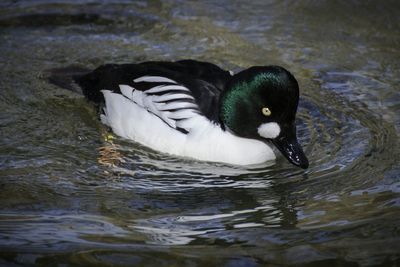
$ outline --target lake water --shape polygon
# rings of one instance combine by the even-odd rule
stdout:
[[[272,266],[292,265],[311,266],[396,266],[400,265],[400,19],[399,1],[229,1],[221,0],[199,1],[16,1],[2,0],[0,7],[0,266],[7,266]],[[186,58],[209,61],[234,71],[254,65],[283,65],[298,78],[301,90],[298,118],[298,136],[310,161],[310,168],[305,171],[291,165],[281,157],[273,164],[245,167],[195,161],[162,154],[116,136],[100,123],[95,108],[81,97],[49,84],[46,79],[46,70],[73,65],[93,68],[105,63],[122,63],[152,60],[176,60]]]

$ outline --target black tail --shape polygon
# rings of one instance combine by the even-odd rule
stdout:
[[[67,66],[69,67],[51,69],[46,71],[47,73],[47,78],[50,83],[67,90],[81,94],[83,94],[82,89],[77,82],[80,78],[92,71],[83,67],[75,66]]]

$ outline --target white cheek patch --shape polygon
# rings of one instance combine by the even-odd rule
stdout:
[[[279,136],[281,130],[278,124],[274,122],[269,122],[271,123],[267,123],[261,124],[258,128],[258,133],[261,137],[271,139],[273,139]]]

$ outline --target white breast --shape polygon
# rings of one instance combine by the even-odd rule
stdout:
[[[101,116],[102,122],[110,126],[116,134],[125,138],[133,140],[151,148],[162,152],[201,160],[241,165],[258,164],[266,161],[275,159],[275,155],[270,147],[260,141],[238,137],[228,132],[222,130],[219,126],[214,124],[201,114],[193,113],[179,121],[179,128],[183,128],[189,132],[185,134],[172,127],[174,123],[167,120],[170,118],[162,118],[165,114],[156,115],[151,111],[127,97],[107,90],[103,90],[105,101],[104,115]],[[131,95],[143,93],[133,89],[130,93]],[[142,98],[141,101],[149,101],[149,99]],[[151,103],[147,103],[151,109]],[[124,89],[120,88],[126,92],[127,88]]]

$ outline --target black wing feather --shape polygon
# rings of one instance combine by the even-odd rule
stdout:
[[[74,79],[82,88],[83,94],[91,101],[98,104],[105,102],[101,90],[106,89],[120,94],[119,85],[123,84],[128,85],[140,91],[146,91],[160,84],[152,82],[141,82],[135,83],[134,79],[144,76],[159,76],[171,79],[189,89],[195,99],[200,111],[210,120],[215,122],[219,121],[218,113],[219,97],[225,86],[231,77],[230,73],[211,63],[203,62],[192,60],[181,60],[183,61],[171,62],[154,61],[135,64],[108,64],[99,67],[92,72],[81,76],[74,77]]]

